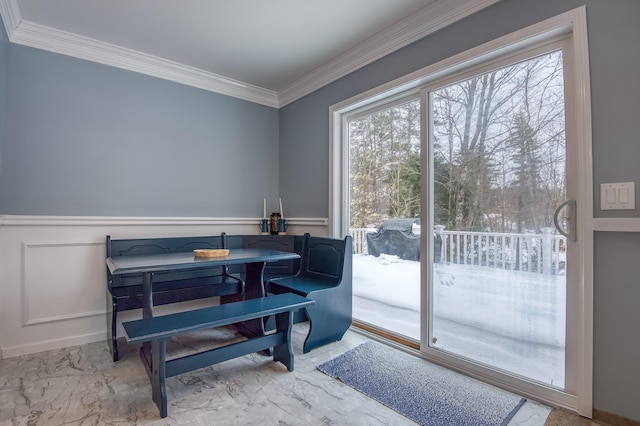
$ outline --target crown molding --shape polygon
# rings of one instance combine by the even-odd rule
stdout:
[[[17,0],[0,0],[0,13],[2,17],[3,23],[10,40],[14,29],[18,26],[21,21],[21,17],[17,2]]]
[[[323,65],[295,82],[278,93],[279,106],[282,107],[371,63],[449,25],[493,4],[501,0],[450,0],[446,1],[435,1],[409,17],[388,28],[350,50]]]
[[[21,21],[9,37],[11,42],[128,70],[199,88],[205,90],[246,100],[252,102],[277,108],[277,96],[275,92],[232,79],[141,52],[71,33],[29,22]]]
[[[45,50],[156,77],[275,108],[280,108],[326,85],[446,26],[493,4],[500,0],[462,0],[434,1],[424,8],[313,71],[279,92],[263,88],[158,57],[86,37],[22,20],[16,0],[0,0],[0,11],[10,42]]]

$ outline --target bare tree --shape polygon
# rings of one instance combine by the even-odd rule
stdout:
[[[372,224],[379,225],[386,219],[392,217],[418,217],[420,205],[419,167],[420,163],[420,115],[419,102],[416,100],[387,108],[353,120],[349,121],[350,159],[350,171],[351,227],[363,227]]]
[[[434,209],[436,222],[450,229],[500,232],[535,231],[550,225],[552,212],[563,198],[565,181],[564,108],[561,53],[554,52],[473,77],[431,92],[429,99],[432,121],[430,129],[433,139]],[[409,218],[420,217],[420,102],[414,100],[379,109],[349,121],[351,227],[362,227],[372,224],[378,225],[387,218]]]
[[[564,178],[564,109],[562,93],[562,66],[560,53],[552,53],[468,79],[433,92],[431,98],[435,118],[433,123],[435,140],[434,146],[436,162],[436,201],[445,199],[437,191],[447,191],[447,206],[435,206],[436,211],[448,210],[445,226],[450,229],[506,231],[530,229],[537,230],[550,224],[550,215],[563,192]]]

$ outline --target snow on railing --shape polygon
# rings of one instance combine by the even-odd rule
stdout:
[[[441,238],[441,244],[435,243],[433,248],[441,250],[440,262],[474,265],[510,270],[549,274],[564,274],[566,270],[566,238],[560,235],[553,234],[551,228],[543,228],[541,234],[528,234],[453,231],[445,230],[443,226],[436,226],[435,231]],[[353,254],[368,254],[366,234],[376,230],[371,228],[355,228],[349,230],[353,240]]]

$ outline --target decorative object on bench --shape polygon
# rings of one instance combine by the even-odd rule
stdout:
[[[270,234],[269,229],[269,221],[267,218],[263,218],[261,222],[260,233],[262,235],[268,235]]]
[[[195,256],[198,257],[210,258],[215,257],[224,257],[228,255],[230,250],[226,249],[196,249],[194,250],[193,251]]]
[[[236,277],[232,277],[227,274],[223,265],[203,269],[174,271],[159,273],[154,276],[154,284],[153,305],[160,305],[218,296],[238,295],[242,299],[244,290],[244,281]],[[106,237],[106,249],[107,257],[130,257],[168,253],[191,252],[196,249],[224,249],[223,241],[224,233],[218,236],[207,236],[133,239],[113,239],[109,236]],[[139,271],[125,274],[112,275],[107,267],[107,325],[109,346],[114,361],[118,361],[117,334],[117,322],[118,312],[143,308],[144,302],[144,274]]]
[[[269,220],[270,228],[270,232],[273,236],[278,234],[279,224],[281,217],[280,213],[278,212],[273,212],[270,217],[270,222]]]
[[[284,218],[280,218],[282,219],[279,219],[278,234],[279,235],[286,235],[286,231],[288,226],[285,219]]]
[[[261,221],[260,232],[261,235],[269,235],[269,220],[267,219],[266,212],[266,197],[263,201],[263,217]]]
[[[305,311],[310,323],[309,333],[306,338],[303,349],[304,353],[325,344],[340,340],[351,324],[352,320],[352,240],[350,236],[340,239],[321,237],[313,237],[306,234],[304,238],[300,271],[295,276],[282,278],[275,278],[268,280],[266,288],[267,293],[280,294],[288,292],[292,292],[316,301],[315,305],[307,307]]]
[[[280,213],[280,218],[278,222],[278,235],[286,235],[287,226],[282,205],[282,201],[280,197],[279,199]]]
[[[151,381],[153,399],[159,409],[161,417],[167,417],[167,401],[165,379],[180,374],[251,353],[273,348],[273,359],[285,365],[289,371],[294,371],[294,356],[291,344],[291,331],[294,311],[314,305],[313,301],[294,294],[284,294],[278,296],[258,298],[190,311],[132,321],[123,323],[128,343],[151,343],[149,354],[144,345],[141,349],[141,357]],[[166,342],[172,337],[183,333],[228,325],[265,317],[275,314],[276,322],[276,332],[266,335],[252,337],[247,340],[170,360],[166,360]]]

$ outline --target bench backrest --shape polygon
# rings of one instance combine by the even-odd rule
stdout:
[[[176,237],[139,239],[113,239],[108,235],[106,239],[106,247],[107,257],[145,255],[151,254],[166,253],[189,252],[195,249],[218,249],[223,248],[223,235],[213,236]],[[212,268],[164,272],[155,273],[153,280],[158,283],[219,275],[223,274],[223,266],[213,267]],[[107,280],[110,287],[141,285],[143,281],[143,273],[137,273],[112,276],[107,267]]]
[[[302,258],[301,275],[309,278],[324,281],[336,285],[340,284],[345,274],[351,274],[352,251],[352,240],[351,236],[347,236],[343,239],[339,239],[326,237],[314,237],[307,234],[304,243]],[[348,280],[352,279],[349,275]]]

